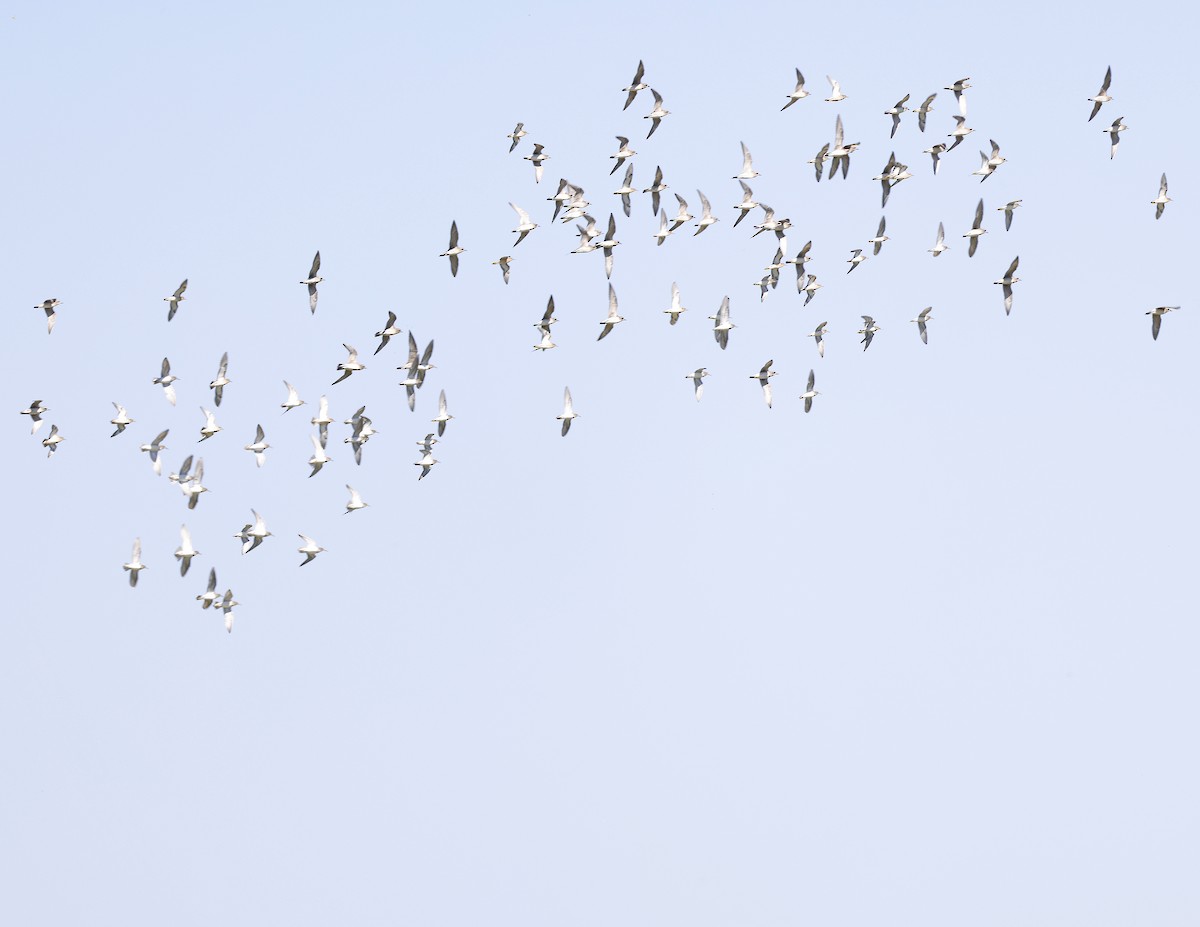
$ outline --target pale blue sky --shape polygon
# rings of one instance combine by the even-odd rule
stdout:
[[[289,5],[10,4],[0,18],[9,336],[5,341],[8,607],[0,665],[0,921],[16,924],[374,924],[623,927],[771,925],[1184,925],[1199,907],[1197,827],[1195,524],[1193,181],[1196,126],[1186,117],[1195,13],[1109,3],[980,5],[931,12],[872,1],[848,11],[774,3],[681,11],[618,2],[568,9],[557,4]],[[741,140],[754,152],[756,197],[792,219],[791,251],[810,238],[822,292],[803,310],[789,271],[764,303],[752,287],[775,248],[735,218]],[[697,214],[699,186],[722,221],[697,239],[685,228],[658,249],[647,196],[625,221],[608,172],[617,134],[630,136],[639,189],[657,165]],[[583,186],[599,221],[619,210],[613,282],[626,322],[597,345],[608,296],[600,254],[583,255],[545,202],[563,176]],[[364,402],[378,430],[358,468],[335,425],[327,470],[308,480],[309,420],[323,391],[339,423]],[[414,415],[396,385],[404,338],[370,357],[388,311],[437,351]],[[169,426],[166,470],[203,451],[209,492],[193,513],[136,446]],[[915,172],[887,204],[889,243],[849,277],[844,262],[879,224],[879,173],[891,150]],[[807,161],[831,135],[837,112],[860,148],[847,181],[814,183]],[[969,137],[933,178],[923,151],[953,128],[950,81],[970,75]],[[213,565],[241,604],[232,636],[194,601]],[[454,415],[427,480],[412,465],[442,387]],[[647,141],[649,93],[620,109],[639,57],[672,114]],[[195,445],[221,352],[231,354],[221,434]],[[17,411],[41,397],[67,439],[51,461]],[[925,135],[908,116],[892,141],[885,107],[939,91]],[[244,558],[232,536],[254,507],[276,535]],[[319,247],[326,279],[315,318],[299,281]],[[557,350],[535,355],[535,322],[554,293]],[[727,294],[737,328],[721,353],[706,319]],[[183,580],[171,555],[185,521],[202,553]],[[989,137],[1009,160],[986,184],[970,176]],[[369,369],[332,388],[344,341],[359,347]],[[467,251],[456,280],[439,256],[454,218]],[[981,193],[988,232],[971,260],[962,237]],[[1021,280],[1008,318],[995,281],[1019,253]],[[174,410],[151,382],[165,354],[180,377]],[[120,568],[138,535],[149,567],[134,591]],[[1090,124],[1088,102],[1111,63],[1114,101]],[[261,472],[243,448],[261,421],[273,446]],[[770,357],[778,373],[771,411],[750,376]],[[568,383],[581,416],[564,440],[555,421]],[[514,250],[512,200],[542,225]],[[126,405],[137,424],[110,441],[111,400]],[[1174,201],[1157,223],[1149,203],[1165,170]],[[539,186],[523,157],[536,140],[551,157]],[[1119,115],[1130,126],[1113,161],[1102,128]],[[1182,304],[1153,343],[1146,309]],[[780,113],[800,66],[814,96]],[[866,312],[883,328],[865,355],[854,332]],[[299,531],[329,549],[300,573]],[[187,276],[187,300],[168,326],[163,299]],[[665,323],[672,280],[689,310],[674,329]],[[810,416],[797,398],[812,367],[821,393]],[[683,375],[700,365],[712,371],[700,404]],[[825,319],[831,332],[823,361],[804,335]],[[281,417],[285,377],[309,404]],[[53,336],[34,303],[63,300]],[[934,306],[927,347],[907,320]],[[504,136],[520,120],[531,134],[511,156]],[[839,78],[848,100],[827,105],[825,74]],[[349,481],[371,507],[343,516]],[[1010,233],[994,207],[1023,198]],[[952,251],[929,258],[939,220]],[[515,255],[509,287],[491,260]]]

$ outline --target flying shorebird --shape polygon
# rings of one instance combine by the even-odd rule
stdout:
[[[939,222],[937,237],[934,247],[928,251],[935,257],[940,256],[944,251],[949,250],[949,246],[945,244],[944,237],[944,224]]]
[[[211,568],[210,571],[206,591],[202,594],[195,597],[197,601],[200,601],[203,609],[207,609],[215,603],[219,597],[216,592],[217,578],[215,568]]]
[[[438,425],[438,437],[443,435],[445,430],[446,424],[454,417],[447,412],[447,403],[445,391],[444,389],[440,391],[438,405],[438,415],[434,418],[430,420]]]
[[[672,231],[668,226],[668,221],[665,209],[660,215],[660,224],[659,229],[652,235],[656,240],[656,244],[661,246],[667,237],[671,235]]]
[[[112,404],[116,410],[116,416],[109,422],[117,427],[110,437],[114,437],[122,433],[128,425],[134,423],[134,420],[130,418],[125,408],[114,401]]]
[[[741,146],[743,158],[743,163],[741,171],[736,175],[731,179],[749,180],[759,176],[758,172],[753,169],[751,153],[744,142],[740,142]]]
[[[298,552],[305,555],[305,559],[300,564],[301,567],[307,564],[316,558],[317,554],[326,551],[326,549],[317,545],[315,541],[309,537],[302,534],[298,534],[304,543],[304,546],[298,548]]]
[[[42,402],[42,400],[38,399],[30,404],[29,408],[22,410],[20,414],[29,415],[31,419],[32,425],[31,434],[36,434],[43,423],[43,416],[50,410]]]
[[[981,165],[976,171],[972,172],[972,176],[981,176],[981,182],[993,173],[995,169],[991,163],[988,155],[981,151],[980,153],[981,161]]]
[[[161,451],[166,449],[166,445],[162,443],[168,435],[169,429],[165,429],[149,443],[140,446],[140,451],[148,453],[152,462],[153,467],[155,474],[161,476],[162,468],[161,460],[159,455]]]
[[[224,625],[228,633],[231,633],[234,619],[234,608],[240,604],[233,599],[233,595],[231,590],[227,589],[222,599],[218,602],[214,603],[216,608],[219,608],[223,612]]]
[[[924,344],[928,344],[927,331],[927,322],[931,320],[932,307],[927,307],[919,313],[918,317],[910,321],[918,325],[919,334],[921,339]]]
[[[958,103],[961,116],[965,117],[967,112],[967,107],[965,94],[965,90],[973,86],[968,83],[970,77],[961,79],[943,89],[952,90]]]
[[[805,80],[799,68],[795,68],[796,84],[795,88],[788,96],[788,102],[783,106],[781,111],[788,108],[796,102],[810,95],[810,93],[804,88]]]
[[[319,407],[318,414],[311,419],[311,424],[318,427],[319,431],[319,436],[322,447],[327,446],[328,434],[328,426],[334,422],[329,413],[329,406],[327,396],[322,396],[319,402]]]
[[[253,526],[248,526],[243,529],[243,554],[253,550],[262,544],[266,537],[273,535],[266,529],[265,520],[252,508],[252,514],[255,520]]]
[[[916,108],[908,110],[917,114],[919,130],[924,133],[926,126],[926,119],[928,114],[933,111],[932,102],[938,94],[934,93],[928,96],[921,105]]]
[[[670,230],[672,233],[688,222],[695,218],[689,211],[687,201],[682,198],[677,192],[675,196],[679,204],[677,215],[671,221],[671,226]]]
[[[191,468],[193,460],[193,455],[188,455],[185,459],[180,467],[179,472],[168,475],[168,481],[181,485],[189,480],[189,472]],[[165,450],[167,446],[163,445],[161,449]]]
[[[1088,98],[1088,102],[1093,102],[1094,105],[1088,119],[1089,123],[1097,115],[1104,103],[1111,102],[1113,98],[1108,92],[1111,82],[1112,73],[1110,65],[1106,71],[1100,90],[1095,96]]]
[[[564,390],[564,406],[562,414],[556,417],[556,420],[562,421],[561,435],[565,437],[569,430],[572,422],[575,418],[580,417],[578,413],[574,411],[571,394],[568,386]]]
[[[626,218],[630,217],[631,202],[630,195],[638,191],[632,185],[633,174],[634,166],[630,163],[627,167],[623,183],[618,190],[614,191],[614,195],[620,195],[623,209]]]
[[[657,166],[653,182],[651,186],[641,192],[652,194],[652,214],[658,215],[660,209],[661,195],[669,186],[663,182],[663,174],[661,166]]]
[[[946,153],[947,147],[944,143],[938,143],[923,152],[931,155],[932,161],[933,173],[937,176],[939,168],[939,161],[941,154]]]
[[[322,469],[323,465],[331,461],[333,459],[327,455],[325,449],[316,435],[309,435],[314,447],[314,451],[313,455],[308,462],[312,467],[309,478],[313,477]]]
[[[807,294],[804,306],[807,306],[815,296],[817,291],[824,286],[817,282],[817,276],[813,274],[809,274],[805,286],[800,289]]]
[[[289,382],[285,380],[284,384],[288,391],[287,399],[281,405],[285,413],[290,410],[306,403],[300,398],[298,392]]]
[[[524,129],[524,122],[518,122],[513,132],[505,136],[513,141],[509,150],[510,154],[516,148],[522,138],[528,134]]]
[[[422,468],[418,478],[420,480],[427,476],[433,466],[440,462],[433,457],[431,451],[424,451],[421,459],[413,464]]]
[[[375,333],[375,336],[381,338],[381,342],[373,353],[377,355],[388,343],[391,337],[402,334],[403,330],[396,325],[397,317],[394,312],[389,311],[386,326],[380,331]]]
[[[603,327],[601,333],[596,340],[601,340],[611,332],[616,324],[618,324],[625,319],[618,314],[618,303],[614,288],[610,282],[609,287],[608,314],[605,320],[600,323]]]
[[[224,387],[232,382],[227,378],[228,360],[228,353],[224,352],[220,361],[218,373],[215,379],[209,383],[209,387],[214,390],[214,401],[216,406],[219,407],[222,400]]]
[[[1162,306],[1152,309],[1144,314],[1152,316],[1152,337],[1156,341],[1160,330],[1162,318],[1166,313],[1179,310],[1181,306]]]
[[[867,315],[863,315],[864,325],[857,333],[864,335],[862,342],[865,352],[869,346],[874,336],[880,329],[871,316]]]
[[[986,230],[981,227],[984,207],[982,197],[978,202],[975,214],[973,224],[970,230],[961,236],[970,239],[968,251],[968,256],[971,257],[975,254],[980,236],[986,234]]]
[[[205,417],[205,422],[200,431],[201,435],[199,441],[205,441],[223,429],[216,421],[214,412],[201,408],[202,413]]]
[[[534,142],[533,153],[523,158],[529,161],[533,164],[535,172],[535,183],[539,183],[543,175],[544,167],[544,161],[549,159],[549,156],[544,154],[544,145]]]
[[[701,191],[697,190],[702,206],[702,215],[696,224],[697,230],[693,237],[697,236],[707,228],[719,220],[712,215],[712,208],[708,199]]]
[[[558,347],[553,340],[549,327],[541,329],[542,335],[540,342],[532,347],[536,351],[546,351]]]
[[[655,105],[651,112],[642,118],[652,120],[651,128],[646,137],[647,139],[651,137],[660,125],[663,118],[671,113],[662,107],[663,99],[661,95],[654,89],[650,88],[653,97],[655,101]]]
[[[863,249],[852,249],[852,257],[846,262],[851,265],[847,272],[848,273],[852,272],[858,266],[867,259],[867,256],[863,254]]]
[[[945,151],[951,151],[959,145],[967,135],[974,131],[974,129],[965,125],[966,120],[964,116],[954,116],[956,124],[955,129],[946,136],[954,139],[954,141]]]
[[[814,167],[817,183],[822,179],[824,162],[829,160],[829,153],[830,145],[827,141],[814,157],[807,162],[814,165]]]
[[[163,301],[169,302],[168,321],[172,320],[178,310],[180,303],[185,300],[184,294],[188,285],[188,280],[185,278],[175,291],[172,296],[163,298]]]
[[[835,139],[832,147],[829,152],[829,158],[831,162],[829,175],[831,179],[835,176],[840,166],[842,173],[843,179],[847,178],[850,164],[850,155],[859,147],[860,143],[845,143],[842,120],[840,114],[836,117],[835,128]]]
[[[1006,231],[1010,230],[1013,217],[1013,211],[1020,206],[1023,201],[1019,199],[1011,201],[1000,207],[997,207],[997,211],[1001,211],[1005,213],[1005,227]]]
[[[621,136],[615,136],[620,146],[616,154],[610,155],[610,159],[615,159],[615,163],[609,175],[615,173],[624,162],[638,153],[628,146],[629,138]]]
[[[634,100],[638,92],[649,89],[649,85],[645,83],[643,79],[645,72],[644,63],[640,60],[637,69],[631,85],[621,90],[629,94],[622,110],[628,109]]]
[[[788,259],[786,263],[794,265],[796,269],[798,293],[802,293],[805,273],[805,268],[809,258],[808,256],[812,246],[812,242],[810,239],[797,253],[795,257]]]
[[[1118,117],[1109,128],[1102,130],[1109,134],[1111,143],[1110,159],[1115,158],[1115,153],[1119,144],[1119,133],[1127,129],[1129,127],[1123,123],[1123,117]]]
[[[740,213],[734,224],[734,228],[754,209],[759,207],[760,204],[754,201],[751,188],[746,184],[744,180],[738,180],[743,190],[743,201],[735,207]]]
[[[58,426],[52,423],[49,435],[41,442],[42,446],[48,449],[47,458],[51,457],[61,442],[66,439],[59,433]]]
[[[610,213],[607,228],[604,239],[596,243],[596,247],[603,251],[605,258],[606,279],[610,279],[613,265],[613,249],[621,243],[615,239],[616,230],[615,217],[613,213]]]
[[[806,414],[811,411],[813,399],[820,394],[815,388],[815,370],[810,369],[810,373],[808,378],[806,391],[799,397],[805,401],[804,410]]]
[[[697,369],[690,374],[685,375],[685,379],[689,379],[693,382],[695,398],[700,401],[703,391],[703,378],[710,375],[706,368],[701,367]]]
[[[670,315],[669,324],[673,326],[677,323],[682,313],[687,309],[681,305],[680,295],[680,291],[677,283],[673,282],[671,289],[671,304],[669,309],[663,310],[664,313]]]
[[[244,446],[244,449],[254,453],[257,467],[261,468],[265,462],[265,450],[271,446],[266,443],[264,431],[260,423],[256,427],[256,435],[253,443]]]
[[[130,575],[129,582],[131,587],[137,586],[139,572],[147,567],[141,561],[141,545],[140,538],[136,538],[133,545],[131,560],[123,565],[123,570],[128,571]]]
[[[1160,182],[1160,187],[1158,195],[1155,199],[1151,200],[1151,204],[1156,206],[1156,220],[1160,219],[1165,209],[1166,204],[1171,201],[1167,195],[1168,187],[1167,176],[1163,172]]]
[[[825,99],[826,102],[840,102],[848,97],[842,92],[838,81],[827,75],[827,80],[831,86],[831,96]]]
[[[546,200],[555,203],[554,213],[551,220],[557,219],[564,204],[574,199],[577,193],[577,188],[564,178],[560,178],[559,187],[555,194]]]
[[[509,206],[517,213],[519,222],[518,227],[511,231],[520,235],[513,246],[519,245],[527,236],[532,231],[539,226],[532,222],[528,213],[510,201]]]
[[[900,118],[902,113],[906,111],[905,103],[909,100],[911,94],[906,94],[901,99],[890,108],[884,111],[884,114],[892,117],[892,127],[890,135],[893,138],[900,124]]]
[[[727,349],[729,333],[735,326],[730,320],[730,309],[729,296],[724,296],[716,315],[709,318],[715,322],[713,330],[715,339],[722,350]]]
[[[361,509],[367,507],[367,503],[363,502],[361,495],[347,483],[346,488],[350,493],[350,499],[345,506],[347,514]]]
[[[336,385],[349,377],[355,372],[365,369],[365,365],[358,361],[358,351],[353,347],[346,344],[343,344],[349,355],[345,362],[338,364],[337,369],[342,372],[340,377],[331,384]]]
[[[507,285],[510,279],[512,256],[504,256],[495,261],[491,262],[493,266],[500,266],[504,282]]]
[[[170,373],[171,369],[169,359],[164,357],[162,363],[160,377],[154,378],[153,383],[162,385],[164,391],[164,395],[172,406],[176,406],[176,394],[173,384],[178,378]]]
[[[45,300],[41,303],[37,304],[34,308],[38,308],[43,310],[47,319],[48,334],[52,332],[57,320],[56,308],[62,304],[60,300],[54,298]]]
[[[558,321],[554,314],[555,307],[553,294],[548,299],[546,310],[540,320],[533,325],[545,334],[548,334],[552,325]]]
[[[175,558],[180,562],[180,576],[185,576],[189,569],[193,558],[202,553],[194,548],[191,537],[186,525],[181,525],[181,544],[174,554]]]
[[[765,402],[770,409],[772,404],[771,386],[769,382],[769,378],[774,376],[777,372],[770,369],[773,364],[773,359],[767,361],[760,370],[759,373],[750,375],[750,378],[758,380],[762,388]]]
[[[321,262],[319,249],[315,254],[308,276],[299,283],[306,285],[308,290],[310,310],[312,314],[315,314],[318,300],[317,284],[323,281],[323,277],[318,276]]]
[[[873,245],[873,255],[879,255],[883,243],[890,239],[885,235],[886,221],[886,216],[881,218],[876,236],[867,240],[867,243]]]
[[[467,250],[459,246],[459,234],[457,228],[456,220],[452,220],[449,242],[447,251],[440,254],[439,257],[448,257],[449,259],[452,276],[456,277],[459,265],[459,255]]]
[[[196,508],[200,496],[209,490],[202,483],[204,471],[203,458],[197,461],[195,469],[191,477],[185,479],[182,474],[178,480],[179,488],[187,500],[187,506],[191,511]],[[187,468],[186,464],[180,473],[185,473]]]
[[[1010,314],[1013,295],[1012,286],[1021,279],[1014,276],[1019,264],[1019,255],[1012,262],[1005,274],[1000,280],[994,281],[994,285],[1001,285],[1004,298],[1004,302],[1006,315]]]
[[[810,333],[806,337],[813,337],[820,357],[824,358],[824,337],[826,333],[827,322],[823,321]]]

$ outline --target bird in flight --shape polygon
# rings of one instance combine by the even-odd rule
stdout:
[[[781,111],[785,110],[798,101],[805,98],[811,94],[805,88],[805,80],[799,68],[795,68],[796,80],[796,85],[794,90],[787,95],[789,101],[783,106]]]
[[[1164,172],[1161,177],[1158,196],[1150,202],[1156,206],[1156,212],[1155,219],[1160,219],[1165,209],[1166,204],[1172,200],[1167,196],[1168,186],[1168,181]]]
[[[618,303],[614,288],[610,282],[609,287],[608,314],[605,320],[600,323],[603,327],[601,332],[597,339],[600,340],[609,335],[615,326],[625,319],[618,314]]]
[[[909,321],[914,322],[918,325],[919,336],[924,344],[928,344],[927,331],[927,324],[931,319],[932,307],[927,307],[919,313],[918,317]]]
[[[459,265],[459,255],[466,250],[459,245],[459,234],[457,228],[456,220],[453,220],[451,228],[448,249],[438,256],[449,258],[452,277],[456,277]]]
[[[804,399],[804,410],[806,414],[811,411],[813,399],[820,394],[815,388],[815,370],[810,369],[810,373],[808,378],[806,391],[798,398]]]
[[[565,437],[569,431],[572,421],[580,415],[574,411],[572,399],[569,387],[564,387],[564,403],[563,412],[555,419],[562,422],[561,435]]]
[[[1012,305],[1013,293],[1012,286],[1021,279],[1015,276],[1016,271],[1019,265],[1019,255],[1012,262],[1005,274],[1000,280],[994,281],[994,285],[1001,285],[1004,298],[1004,303],[1006,315],[1010,314]]]
[[[623,110],[627,110],[636,97],[637,93],[643,90],[649,89],[649,85],[644,82],[645,70],[643,61],[639,60],[638,66],[630,86],[621,89],[628,94]]]
[[[976,209],[973,224],[970,230],[962,236],[969,239],[968,257],[973,257],[977,249],[979,238],[988,231],[981,227],[984,207],[982,197],[978,203]]]
[[[55,298],[45,300],[41,303],[37,304],[34,308],[38,308],[43,310],[47,319],[48,334],[52,332],[57,320],[56,308],[62,304],[60,300]]]
[[[1089,123],[1098,114],[1103,104],[1112,101],[1113,97],[1108,92],[1111,84],[1112,72],[1110,65],[1106,71],[1100,90],[1095,96],[1088,98],[1088,101],[1094,104],[1091,112],[1088,118]]]
[[[864,345],[864,353],[872,342],[874,335],[881,329],[870,315],[863,315],[864,324],[863,328],[857,331],[864,336],[861,343]]]
[[[1157,340],[1161,326],[1162,318],[1166,313],[1179,310],[1181,306],[1162,306],[1152,309],[1144,314],[1152,316],[1152,339]]]
[[[518,122],[512,133],[509,133],[506,137],[513,140],[509,150],[510,154],[516,148],[522,138],[528,134],[524,129],[524,122]]]
[[[129,583],[132,588],[137,586],[140,571],[147,568],[145,564],[141,562],[141,545],[140,538],[136,538],[133,545],[131,560],[123,565],[123,570],[129,571]]]
[[[169,303],[168,321],[171,321],[175,316],[181,302],[185,300],[184,293],[188,286],[188,280],[185,278],[175,291],[172,296],[163,298]]]
[[[309,304],[311,313],[315,315],[318,299],[317,284],[323,281],[323,277],[318,276],[321,263],[320,251],[316,251],[309,273],[306,278],[299,283],[307,286],[309,297]]]
[[[771,386],[769,381],[770,377],[775,376],[777,372],[770,369],[773,364],[773,359],[767,361],[762,367],[758,373],[750,375],[750,378],[758,380],[762,388],[765,402],[770,409],[772,405],[772,395]]]

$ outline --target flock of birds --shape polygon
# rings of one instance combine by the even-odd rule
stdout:
[[[809,267],[813,242],[807,241],[792,253],[787,239],[792,222],[757,200],[749,183],[758,177],[749,148],[741,143],[741,170],[733,176],[741,191],[732,228],[761,210],[761,218],[750,237],[767,233],[775,252],[756,285],[762,301],[776,288],[787,265],[795,268],[797,292],[808,306],[823,286]],[[578,242],[571,254],[602,253],[608,285],[608,313],[599,323],[598,341],[609,337],[624,320],[613,283],[614,254],[622,243],[617,237],[616,209],[602,225],[592,214],[583,187],[563,178],[549,201],[554,205],[549,223],[574,224]],[[610,176],[625,168],[621,185],[613,191],[626,218],[631,216],[633,196],[647,193],[659,226],[652,236],[659,246],[690,222],[697,237],[719,222],[708,197],[697,189],[701,213],[693,216],[687,201],[677,193],[678,211],[671,217],[661,201],[668,188],[660,165],[656,168],[651,185],[639,191],[633,181],[635,152],[627,136],[618,136]],[[810,160],[817,181],[848,178],[852,159],[863,143],[847,141],[841,114],[836,115],[833,137]],[[923,152],[931,157],[932,174],[938,175],[944,158],[975,130],[967,124],[967,92],[972,86],[968,77],[945,86],[955,97],[954,128]],[[409,411],[415,411],[416,398],[432,369],[433,340],[422,351],[411,330],[407,339],[407,358],[398,368]],[[223,431],[216,417],[231,381],[228,353],[222,355],[211,383],[212,408],[203,407],[198,442],[203,443]],[[332,459],[328,452],[330,417],[328,396],[321,396],[312,419],[310,477],[316,477]],[[438,462],[432,454],[451,420],[445,390],[440,390],[433,429],[417,442],[419,479],[426,477]],[[646,139],[652,138],[669,115],[662,95],[645,81],[645,65],[640,61],[631,83],[623,89],[626,111],[644,90],[653,96]],[[178,486],[192,511],[205,492],[203,459],[189,454],[168,480]],[[911,108],[909,93],[882,112],[891,119],[890,138],[894,138],[906,113],[915,115],[918,130],[924,134],[937,97],[936,91]],[[232,631],[236,603],[231,587],[219,592],[216,568],[212,568],[204,591],[195,597],[202,608],[222,611],[226,629]],[[358,465],[362,463],[364,448],[375,431],[363,405],[343,422],[351,428],[347,443]],[[892,153],[874,181],[881,184],[881,208],[886,208],[892,189],[915,175]],[[884,215],[874,236],[850,252],[847,274],[878,254],[889,239]],[[272,536],[262,516],[252,508],[252,518],[235,535],[247,555]],[[710,318],[715,343],[724,351],[734,327],[728,295]],[[555,349],[552,327],[556,322],[554,296],[550,296],[543,316],[533,323],[539,334],[535,353]],[[961,233],[969,257],[974,257],[984,234],[985,200],[978,199],[970,227]],[[980,166],[971,173],[983,183],[1007,162],[996,141],[990,140],[990,151],[980,151]],[[169,427],[138,447],[161,477]],[[448,259],[450,274],[456,278],[466,250],[461,243],[457,221],[451,221],[448,248],[438,256]],[[345,343],[347,358],[336,366],[335,387],[367,368],[355,347]],[[184,577],[199,553],[185,524],[174,556]],[[1011,313],[1020,257],[1016,256],[995,284],[1002,288],[1005,315]],[[317,312],[321,262],[319,250],[301,284],[306,288],[310,313]],[[165,356],[152,383],[161,387],[167,403],[176,406],[175,373]],[[540,227],[528,211],[510,202],[517,218],[515,248]],[[773,406],[773,358],[748,377],[759,382],[766,406]],[[261,423],[245,448],[263,468],[270,445]],[[139,538],[123,568],[132,587],[146,568]],[[1108,69],[1098,92],[1091,98],[1090,122],[1111,100],[1112,68]],[[579,415],[566,385],[561,413],[555,417],[564,438]],[[524,159],[532,164],[535,183],[541,183],[549,156],[543,144],[535,143]],[[388,312],[374,355],[403,333],[395,313]],[[48,420],[49,407],[39,398],[20,413],[30,417],[34,436]],[[670,306],[662,310],[673,327],[687,311],[677,284],[672,284]],[[796,68],[796,85],[786,96],[783,112],[810,97],[803,74]],[[306,566],[326,550],[308,536],[300,533],[300,566]],[[174,319],[186,297],[187,278],[165,299],[168,323]],[[136,423],[123,405],[114,401],[113,439]],[[861,344],[866,351],[882,328],[871,315],[862,315]],[[815,366],[808,374],[806,387],[799,397],[807,414],[818,396]],[[66,438],[53,421],[41,444],[52,458]],[[50,334],[55,328],[61,301],[48,298],[34,307],[43,310]],[[683,377],[691,382],[696,401],[701,399],[709,369],[700,366]],[[280,406],[285,414],[305,404],[294,385],[284,380],[286,397]],[[1155,219],[1161,219],[1170,200],[1165,172],[1154,200]],[[1120,116],[1104,130],[1110,136],[1110,158],[1115,158],[1125,124]],[[1163,316],[1180,306],[1160,306],[1149,310],[1152,338],[1158,339]],[[926,345],[933,307],[926,307],[911,320]],[[828,322],[821,321],[810,334],[819,358],[824,358]],[[506,285],[510,282],[514,257],[510,253],[493,261]],[[935,259],[948,251],[944,223],[939,223],[931,254]],[[1006,232],[1010,230],[1021,198],[1000,205]],[[831,92],[824,102],[835,105],[848,98],[838,81],[829,76]],[[349,483],[346,514],[368,506]],[[521,122],[507,136],[512,154],[528,134]]]

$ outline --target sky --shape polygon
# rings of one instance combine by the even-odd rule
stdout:
[[[1193,14],[1107,3],[965,7],[949,15],[863,2],[847,15],[767,1],[750,9],[469,3],[386,9],[377,4],[15,4],[0,16],[5,119],[6,428],[6,622],[0,657],[0,919],[7,923],[563,925],[1189,924],[1197,908],[1196,612],[1189,524],[1196,522],[1191,236],[1193,121],[1185,120]],[[776,242],[735,219],[742,141],[754,155],[754,196],[791,220],[789,257],[807,240],[823,290],[804,308],[790,265],[763,301],[756,286]],[[629,137],[639,190],[663,167],[668,211],[703,189],[720,221],[697,238],[689,225],[656,247],[648,195],[624,218],[610,173],[617,135]],[[601,254],[570,254],[578,239],[546,203],[563,177],[584,188],[598,222],[618,214],[612,282],[625,322],[597,343],[608,295]],[[167,427],[166,474],[190,454],[204,456],[206,493],[194,511],[137,447]],[[848,178],[816,183],[809,163],[841,115],[856,151]],[[933,174],[926,150],[953,128],[951,82],[967,75],[970,136]],[[398,385],[408,332],[436,351],[413,413]],[[322,394],[331,400],[330,465],[309,478],[310,422]],[[239,602],[232,632],[196,602],[211,567]],[[413,466],[443,388],[453,415],[427,478]],[[671,114],[648,140],[649,92],[621,110],[639,58]],[[231,359],[217,436],[197,444],[221,353]],[[892,140],[886,107],[938,91],[924,135],[908,114]],[[377,431],[355,466],[342,422],[364,403]],[[914,172],[881,211],[877,175],[892,152]],[[890,241],[850,275],[845,262],[884,216]],[[254,509],[274,534],[245,556],[233,536]],[[548,296],[556,298],[555,350],[532,351]],[[722,352],[707,319],[728,295],[735,329]],[[183,579],[172,555],[185,522],[201,554]],[[970,175],[991,138],[1008,160],[985,183]],[[996,281],[1019,254],[1021,279],[1008,317]],[[313,315],[302,281],[318,248],[325,280]],[[334,387],[344,343],[357,347],[368,368]],[[970,259],[963,236],[982,195],[987,233]],[[175,408],[152,382],[165,355],[179,378]],[[452,220],[466,249],[456,278],[442,256]],[[38,397],[52,409],[36,438],[18,412]],[[1113,100],[1089,123],[1089,102],[1111,64]],[[261,471],[244,449],[259,423],[272,446]],[[147,566],[134,589],[122,568],[137,537]],[[777,372],[771,409],[753,377],[769,358]],[[300,532],[329,549],[298,573]],[[1157,222],[1150,202],[1165,171],[1174,201]],[[516,248],[512,202],[540,226]],[[813,95],[781,113],[799,66]],[[406,334],[373,355],[389,310]],[[675,281],[688,310],[673,328],[664,314]],[[169,324],[163,299],[186,277],[187,297]],[[1113,159],[1104,127],[1120,115],[1129,126]],[[537,141],[550,157],[540,184],[525,157]],[[1146,310],[1178,304],[1154,342]],[[867,352],[855,333],[866,313],[882,328]],[[565,385],[581,418],[559,435]],[[798,398],[812,369],[820,392],[809,415]],[[110,439],[114,400],[137,422]],[[50,460],[40,442],[52,422],[66,439]],[[927,346],[909,320],[933,306]],[[505,136],[519,120],[530,134],[511,155]],[[52,335],[37,303],[62,300]],[[700,403],[684,375],[710,369]],[[828,321],[825,358],[805,335]],[[288,379],[307,404],[283,414]],[[995,208],[1020,197],[1011,232]],[[369,506],[346,515],[349,483]],[[951,250],[930,258],[939,221]],[[829,74],[849,98],[827,104]],[[492,260],[514,256],[508,285]]]

